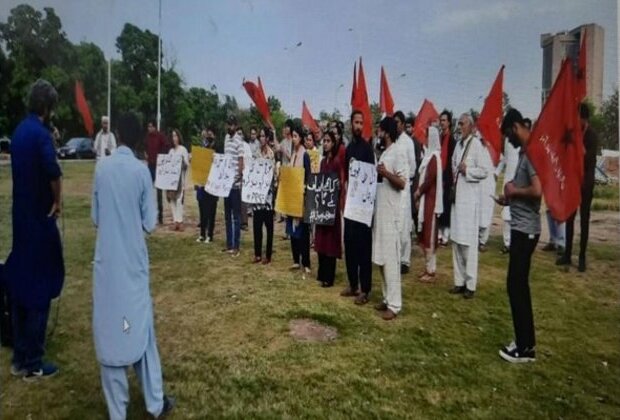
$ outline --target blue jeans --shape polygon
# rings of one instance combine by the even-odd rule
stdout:
[[[547,210],[546,214],[549,230],[550,237],[549,242],[554,244],[560,247],[565,247],[565,222],[560,223],[555,220],[551,215],[551,213]]]
[[[237,188],[232,188],[228,198],[224,199],[225,218],[226,230],[226,239],[227,249],[233,249],[238,250],[240,246],[240,227],[241,203],[241,190]]]
[[[49,310],[49,306],[44,309],[33,309],[27,308],[15,303],[13,305],[13,341],[14,349],[12,362],[15,367],[19,369],[24,369],[29,372],[39,369],[42,364],[42,359],[45,349],[44,347]]]

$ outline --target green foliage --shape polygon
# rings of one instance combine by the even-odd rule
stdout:
[[[601,114],[602,122],[598,132],[600,137],[600,145],[602,148],[609,149],[618,150],[619,146],[618,105],[618,89],[616,86],[614,93],[605,100],[601,108]]]
[[[5,47],[0,49],[0,135],[10,134],[26,113],[25,99],[30,85],[38,78],[45,78],[53,84],[59,93],[60,101],[56,110],[54,122],[61,132],[65,141],[74,136],[85,134],[82,119],[76,109],[74,88],[76,80],[81,80],[97,130],[101,116],[107,112],[107,61],[101,49],[93,43],[72,44],[67,38],[60,19],[51,7],[39,11],[29,5],[19,5],[11,10],[6,22],[0,22],[0,43]],[[262,125],[262,119],[255,108],[241,109],[233,96],[226,95],[221,99],[214,84],[209,90],[199,87],[187,87],[172,65],[161,69],[161,130],[167,133],[174,128],[179,128],[187,145],[198,141],[200,130],[208,125],[214,125],[218,137],[223,137],[226,115],[236,114],[243,128]],[[157,117],[157,66],[158,36],[148,30],[143,30],[127,22],[116,40],[116,47],[122,59],[111,63],[112,77],[111,117],[113,126],[119,114],[130,111],[137,113],[144,123]],[[270,95],[268,100],[275,129],[280,131],[287,117],[278,99]]]

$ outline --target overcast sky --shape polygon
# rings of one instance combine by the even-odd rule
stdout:
[[[605,29],[604,99],[618,83],[617,10],[616,0],[467,0],[455,1],[289,0],[230,0],[224,1],[162,0],[162,35],[165,55],[172,58],[187,85],[208,88],[215,84],[219,93],[234,95],[242,106],[249,105],[249,98],[241,86],[243,77],[254,80],[260,75],[267,94],[278,96],[287,112],[296,116],[301,115],[301,101],[305,100],[316,118],[320,110],[333,110],[336,106],[345,114],[349,112],[353,65],[357,57],[362,55],[370,99],[378,102],[380,67],[384,64],[397,108],[417,112],[424,98],[430,98],[439,110],[446,107],[457,113],[473,108],[480,109],[501,64],[506,64],[504,87],[515,106],[534,119],[539,114],[542,64],[541,33],[569,30],[584,23],[597,23]],[[98,44],[108,56],[119,57],[113,43],[126,22],[158,32],[158,0],[71,0],[29,1],[36,9],[49,6],[55,9],[70,40],[74,42],[89,41]],[[10,9],[24,1],[2,0],[0,20],[5,21]]]

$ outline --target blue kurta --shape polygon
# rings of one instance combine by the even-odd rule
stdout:
[[[151,177],[147,166],[138,160],[129,148],[121,146],[110,156],[102,159],[97,163],[94,179],[91,215],[97,231],[94,267],[93,306],[93,328],[95,345],[98,361],[105,366],[126,366],[135,363],[144,355],[153,325],[153,315],[149,284],[149,261],[144,232],[150,233],[156,227],[157,211]]]
[[[6,263],[6,273],[7,288],[14,302],[26,308],[44,309],[49,306],[50,300],[58,296],[62,288],[64,277],[64,263],[60,238],[55,217],[47,217],[53,203],[53,195],[50,182],[59,178],[62,174],[58,164],[49,129],[42,123],[36,115],[32,114],[21,122],[13,134],[11,146],[11,162],[13,185],[13,197],[12,218],[13,238],[12,249]]]

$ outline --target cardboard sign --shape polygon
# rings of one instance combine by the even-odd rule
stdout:
[[[311,168],[311,173],[314,174],[318,174],[320,171],[320,167],[321,155],[319,150],[308,150],[307,152],[309,156],[310,160]]]
[[[272,183],[274,171],[274,163],[271,159],[258,158],[253,159],[246,163],[243,171],[242,194],[242,201],[249,204],[262,204],[266,203],[267,197]]]
[[[339,198],[340,182],[336,173],[329,173],[327,174],[315,174],[311,175],[310,180],[306,188],[304,211],[304,222],[311,224],[322,225],[335,225],[336,217],[340,217],[336,214],[337,205]]]
[[[215,153],[205,188],[205,191],[212,195],[219,197],[227,198],[229,195],[235,180],[237,168],[235,163],[229,155]]]
[[[301,218],[303,216],[304,194],[304,181],[305,171],[303,167],[280,167],[280,172],[279,185],[277,193],[275,211],[289,216]]]
[[[349,176],[344,215],[345,218],[371,226],[374,209],[376,194],[377,174],[375,165],[357,161],[351,161],[349,168]]]
[[[182,168],[182,155],[158,154],[157,161],[156,172],[155,187],[162,190],[173,191],[178,191]]]
[[[192,146],[192,157],[191,164],[192,180],[195,185],[205,185],[208,177],[214,156],[214,150],[197,146]]]

